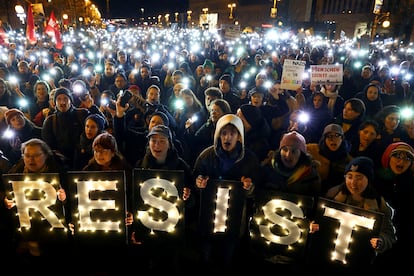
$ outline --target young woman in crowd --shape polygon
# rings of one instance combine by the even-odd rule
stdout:
[[[376,114],[375,119],[380,126],[380,131],[376,141],[380,153],[383,153],[388,145],[395,142],[405,142],[409,141],[408,135],[401,125],[400,123],[401,117],[401,108],[396,105],[389,105],[384,107],[381,111]]]
[[[38,80],[34,85],[34,102],[29,105],[28,108],[28,112],[27,117],[38,126],[40,127],[44,124],[40,124],[40,122],[36,122],[34,119],[38,116],[38,113],[42,112],[44,108],[48,108],[49,106],[49,98],[50,88],[49,84],[45,81],[41,80]]]
[[[209,109],[210,116],[207,120],[194,134],[195,143],[194,144],[197,148],[196,156],[203,150],[209,146],[213,145],[214,141],[214,136],[216,125],[219,119],[223,116],[231,113],[230,107],[226,100],[222,99],[216,99],[211,102]]]
[[[414,149],[408,144],[404,142],[397,142],[389,144],[383,153],[381,160],[381,167],[377,169],[375,186],[380,193],[387,201],[394,210],[394,215],[393,222],[396,229],[397,241],[393,248],[390,250],[389,254],[385,254],[381,259],[384,263],[378,262],[382,269],[386,267],[391,262],[401,268],[407,268],[411,267],[411,257],[406,253],[413,249],[414,243],[412,238],[414,233],[414,224],[412,219],[410,219],[412,207],[412,196],[414,193],[414,172],[413,168],[414,160]]]
[[[358,135],[354,138],[356,139],[351,142],[350,154],[352,157],[365,156],[370,158],[374,161],[376,168],[380,161],[381,153],[378,148],[376,143],[376,139],[380,132],[379,128],[379,124],[374,120],[366,120],[360,124]]]
[[[363,91],[360,92],[355,95],[355,97],[360,99],[364,102],[366,109],[365,116],[364,120],[370,119],[374,119],[375,115],[383,108],[383,106],[380,94],[381,93],[381,89],[378,85],[374,83],[371,83],[364,87]]]
[[[350,143],[358,136],[358,130],[360,125],[365,117],[365,105],[362,100],[355,98],[350,98],[344,102],[342,113],[338,117],[334,118],[333,123],[340,125],[342,127],[344,134],[344,139]]]
[[[284,134],[281,139],[279,149],[275,151],[269,163],[263,166],[263,172],[265,179],[261,188],[290,193],[312,196],[318,196],[321,191],[321,179],[318,172],[318,163],[314,161],[312,157],[307,153],[306,146],[306,140],[301,134],[295,131],[291,131]]]
[[[74,170],[82,170],[86,166],[88,162],[94,155],[92,147],[93,142],[95,138],[105,130],[106,126],[106,121],[101,115],[97,114],[91,114],[85,119],[85,123],[84,130],[80,136],[80,141],[79,146],[76,150],[74,158],[75,162],[74,163]]]
[[[345,182],[337,185],[328,190],[324,197],[346,204],[361,208],[367,210],[382,213],[384,216],[380,228],[379,234],[371,237],[368,241],[373,249],[373,256],[383,253],[392,248],[397,239],[395,233],[393,222],[393,211],[384,198],[378,193],[374,187],[375,169],[373,161],[369,157],[361,156],[353,159],[349,162],[344,170]],[[340,275],[348,275],[347,273],[373,272],[374,266],[348,266],[335,265],[335,263],[330,263],[323,268],[324,275],[331,275],[331,273],[345,273]],[[310,223],[310,233],[314,233],[320,230],[320,225],[316,222]],[[368,272],[364,269],[369,269]]]

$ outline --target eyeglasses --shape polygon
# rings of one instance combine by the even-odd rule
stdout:
[[[393,157],[399,160],[408,161],[412,161],[414,160],[410,157],[404,154],[401,153],[392,155],[390,156]]]
[[[358,182],[363,180],[364,176],[362,175],[358,175],[346,174],[345,176],[344,174],[345,179],[349,181],[350,181],[354,180]]]
[[[35,158],[34,159],[41,157],[43,154],[41,151],[40,153],[29,155],[31,154],[23,154],[22,156],[27,159]]]
[[[109,149],[101,149],[97,150],[95,149],[92,151],[96,154],[99,154],[97,153],[102,154],[106,154],[111,152],[111,150]]]
[[[333,134],[329,134],[325,135],[325,138],[332,139],[342,138],[342,135],[337,133]]]

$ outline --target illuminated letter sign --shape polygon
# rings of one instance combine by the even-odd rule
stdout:
[[[44,240],[48,241],[55,240],[59,240],[62,236],[66,236],[67,229],[65,225],[64,214],[64,206],[57,198],[57,191],[60,186],[59,174],[6,174],[2,175],[3,181],[6,185],[6,197],[15,202],[16,206],[11,209],[16,212],[16,225],[18,231],[21,231],[23,236],[29,239],[35,238],[40,241]]]
[[[257,209],[250,226],[250,233],[252,240],[252,246],[259,256],[270,261],[282,260],[304,260],[309,221],[307,217],[313,206],[313,198],[309,197],[291,194],[287,194],[274,191],[257,191],[256,196],[257,205],[262,207]]]
[[[163,170],[141,169],[136,168],[133,172],[134,206],[134,212],[135,232],[140,236],[135,238],[145,243],[149,242],[154,245],[168,241],[177,242],[181,240],[184,236],[184,201],[182,200],[184,184],[184,172],[179,170]]]
[[[75,238],[87,244],[101,244],[104,237],[106,243],[111,245],[120,244],[126,244],[127,238],[125,221],[126,213],[125,182],[125,171],[102,171],[96,172],[76,171],[68,172],[68,182],[71,189],[72,201],[72,222],[75,227]]]
[[[155,196],[151,191],[153,189],[163,189],[167,197],[172,197],[179,198],[177,189],[172,182],[165,179],[155,178],[151,178],[144,181],[141,186],[140,193],[142,200],[147,204],[167,214],[165,221],[164,219],[157,220],[147,211],[138,211],[138,217],[145,226],[150,229],[169,232],[173,231],[174,227],[178,223],[180,214],[178,209],[172,202],[162,199],[162,197]]]
[[[312,241],[309,256],[316,259],[312,262],[333,262],[342,265],[349,265],[368,264],[372,259],[375,253],[369,241],[371,237],[377,236],[383,219],[383,214],[370,211],[337,202],[319,197],[316,210],[315,220],[320,226],[320,230],[310,236]]]
[[[205,189],[202,189],[200,195],[200,216],[199,220],[200,224],[200,230],[208,234],[213,234],[215,233],[239,235],[241,227],[243,208],[245,200],[246,200],[245,191],[242,187],[242,183],[237,181],[219,180],[212,180],[210,179]]]

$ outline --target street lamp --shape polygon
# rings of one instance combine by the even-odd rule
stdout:
[[[380,23],[383,28],[388,28],[390,25],[390,19],[389,21],[390,12],[387,12],[383,13],[379,13],[375,14],[375,15],[373,23],[371,30],[371,42],[373,42],[376,34],[378,25],[379,25]]]
[[[165,16],[166,26],[170,25],[169,24],[169,20],[170,14],[168,13],[166,14],[165,14],[164,18]]]
[[[273,7],[271,8],[270,15],[271,18],[276,18],[277,16],[277,1],[281,1],[279,0],[273,0]]]
[[[232,4],[228,4],[228,8],[230,9],[229,18],[229,19],[233,19],[234,18],[233,15],[233,10],[236,6],[236,4],[234,3],[230,3]]]
[[[106,0],[106,16],[108,20],[110,16],[110,0]]]
[[[191,22],[191,18],[192,20],[191,16],[192,12],[193,11],[189,10],[187,12],[187,21],[190,22]]]
[[[62,16],[62,18],[63,26],[66,28],[69,24],[69,20],[68,22],[69,17],[68,14],[64,13]]]
[[[24,24],[26,16],[24,9],[21,5],[16,5],[15,7],[15,11],[18,18],[20,19],[22,24]]]

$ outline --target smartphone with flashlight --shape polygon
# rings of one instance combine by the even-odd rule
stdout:
[[[132,92],[128,90],[127,90],[123,91],[123,92],[121,96],[120,101],[121,106],[125,107],[125,106],[129,101],[132,97]]]

